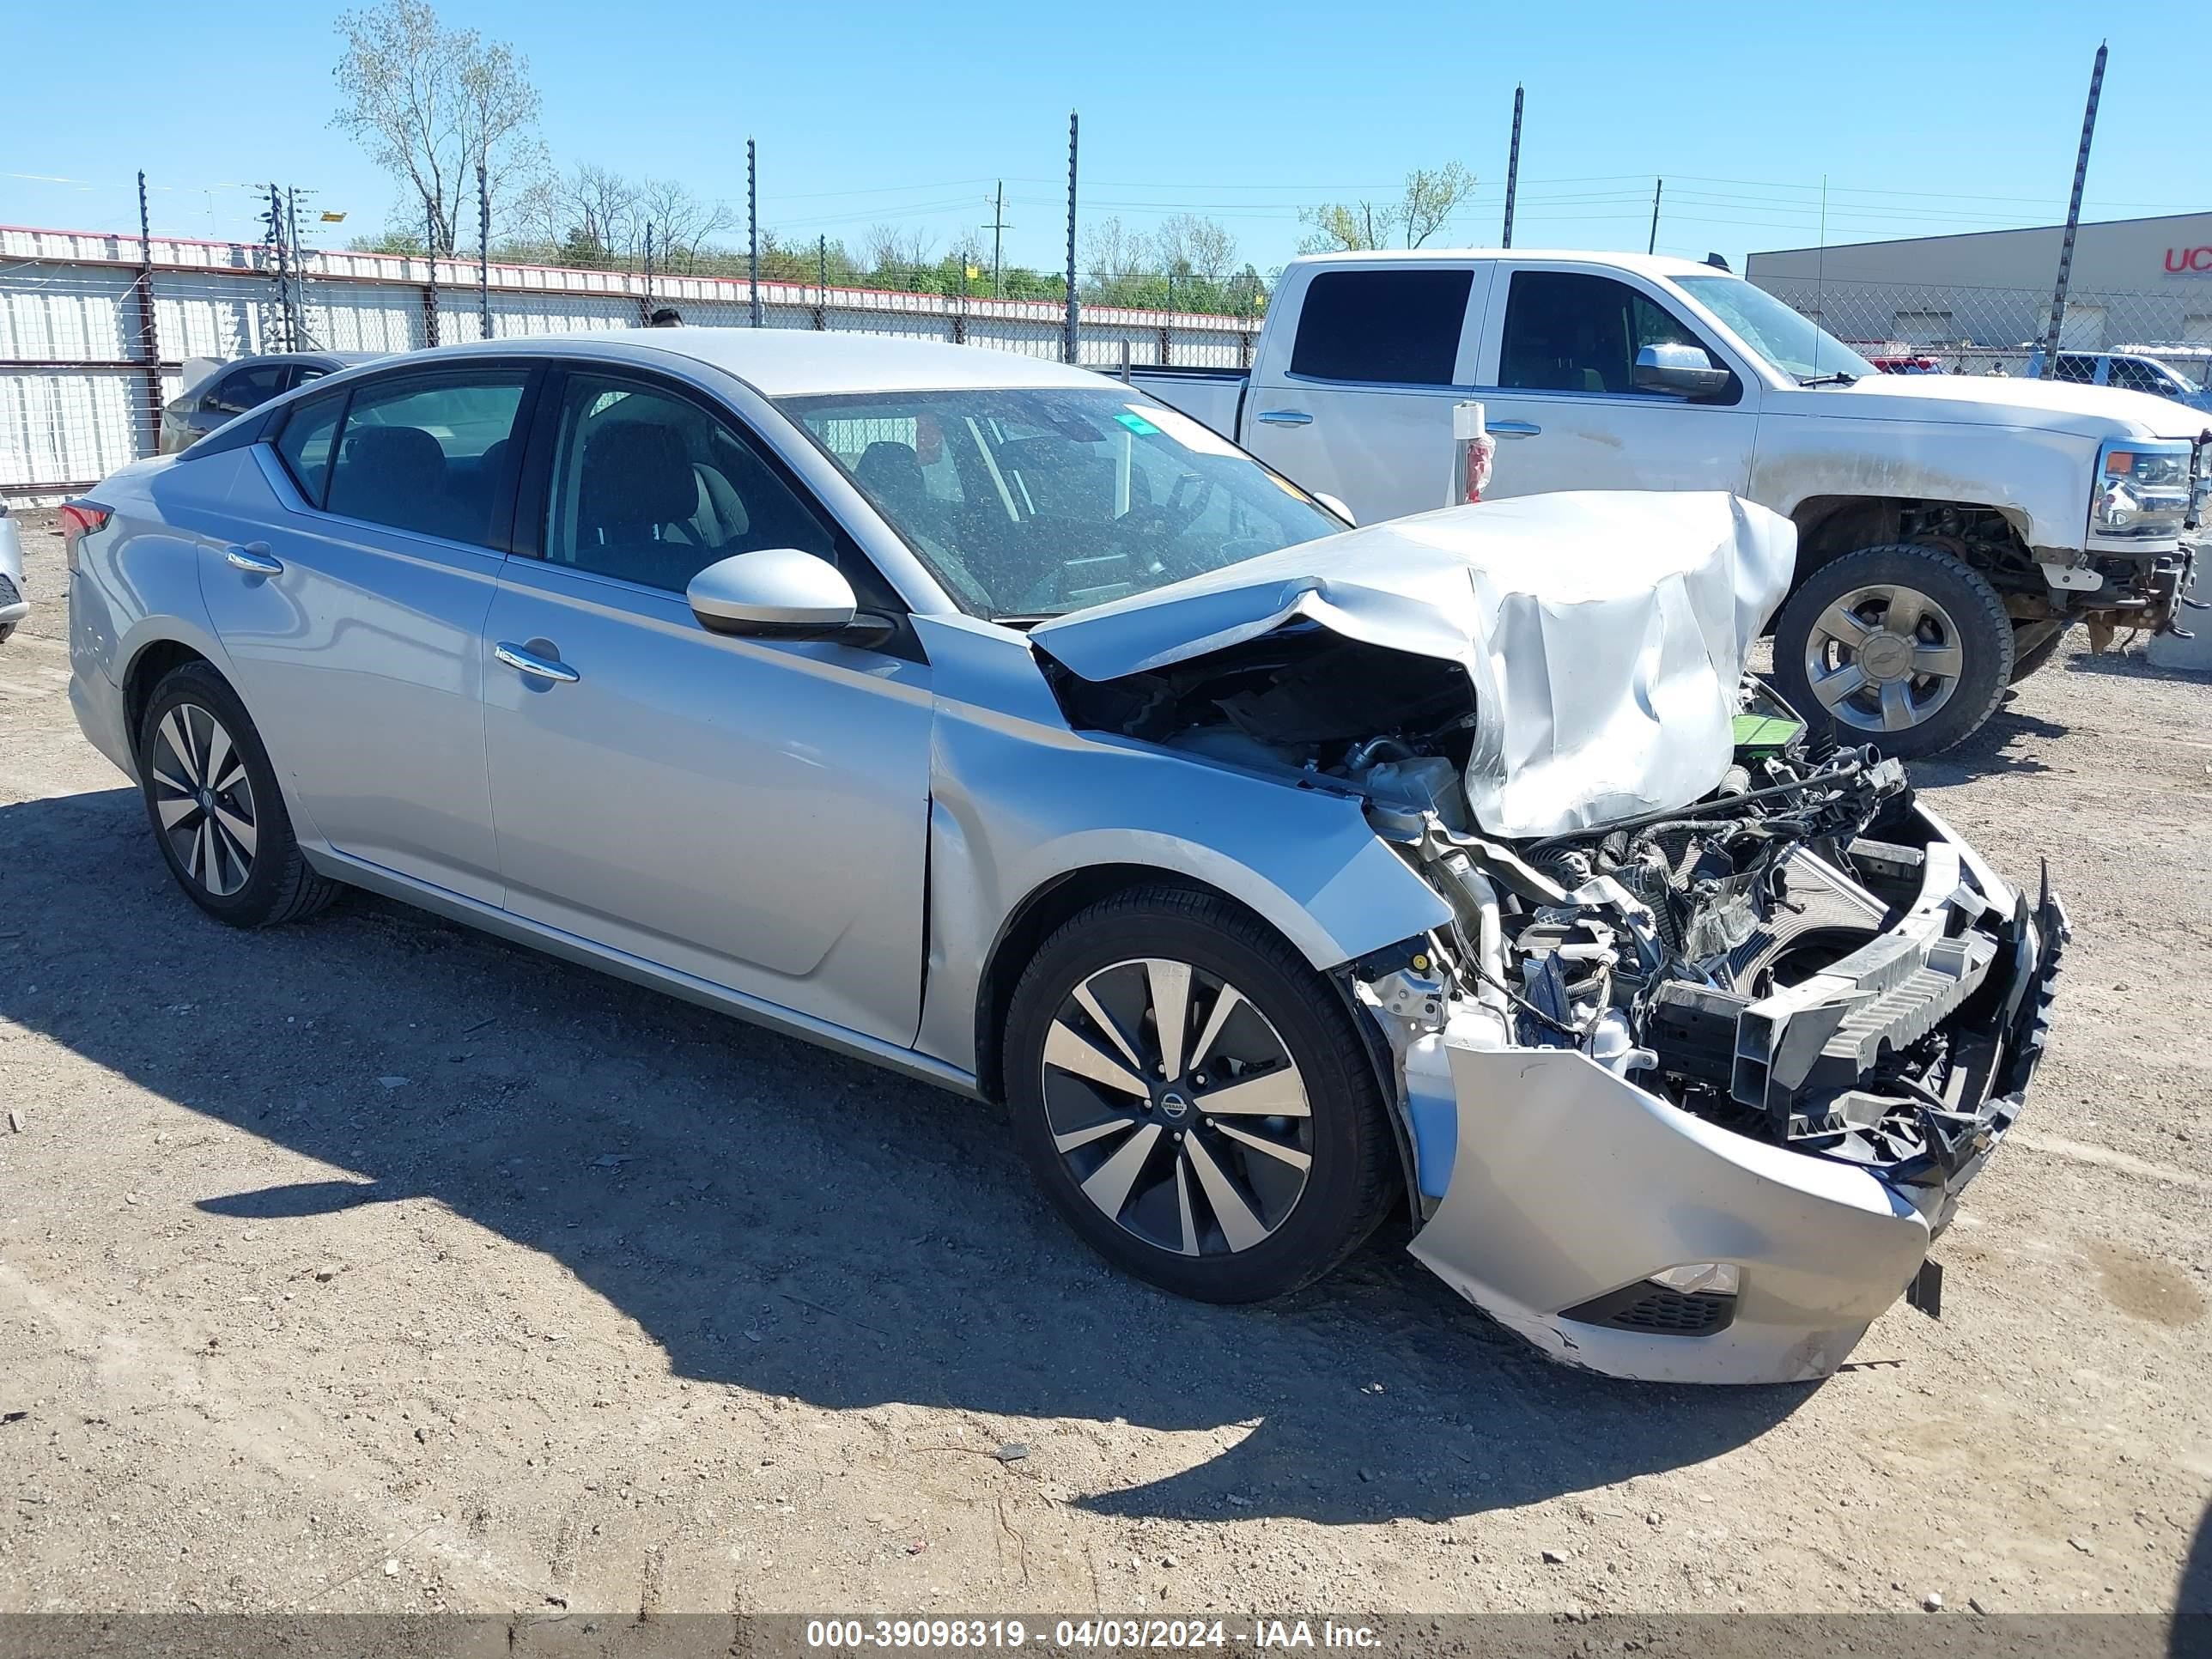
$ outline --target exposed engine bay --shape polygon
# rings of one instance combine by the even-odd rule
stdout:
[[[1060,695],[1080,721],[1230,763],[1281,770],[1365,797],[1370,821],[1453,905],[1452,933],[1359,966],[1364,996],[1395,1015],[1430,1008],[1434,1029],[1455,997],[1480,1008],[1496,1045],[1575,1048],[1702,1119],[1776,1144],[1890,1170],[1910,1170],[1986,1091],[2001,1044],[1954,1036],[1945,1022],[1981,993],[2001,952],[2018,949],[2021,902],[2000,910],[1976,892],[1953,845],[1929,835],[1898,762],[1818,738],[1755,678],[1742,682],[1733,758],[1717,787],[1697,802],[1539,840],[1509,842],[1474,832],[1460,785],[1472,739],[1468,678],[1455,665],[1343,640],[1311,627],[1280,631],[1192,663],[1100,685],[1066,677]]]
[[[1900,763],[1814,732],[1744,666],[1753,641],[1788,586],[1792,545],[1786,520],[1730,498],[1547,496],[1403,520],[1336,538],[1326,565],[1298,549],[1036,629],[1046,677],[1070,725],[1356,800],[1369,828],[1438,896],[1449,921],[1339,968],[1342,993],[1368,1021],[1398,1109],[1418,1225],[1412,1252],[1469,1299],[1554,1357],[1616,1375],[1689,1381],[1774,1382],[1826,1375],[1902,1293],[1932,1310],[1941,1280],[1927,1248],[2018,1114],[2042,1049],[2066,918],[2054,896],[2018,894],[1913,796]]]

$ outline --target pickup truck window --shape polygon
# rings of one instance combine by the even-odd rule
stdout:
[[[1346,528],[1305,493],[1188,416],[1121,390],[1031,389],[891,392],[786,398],[778,404],[831,457],[965,611],[993,621],[1036,621],[1151,589]]]
[[[1632,380],[1637,352],[1645,346],[1665,343],[1705,346],[1703,341],[1657,303],[1626,283],[1607,277],[1574,272],[1523,270],[1512,274],[1501,343],[1499,385],[1506,388],[1655,396],[1639,392]]]
[[[1780,372],[1802,382],[1842,374],[1856,380],[1880,373],[1872,362],[1771,294],[1734,275],[1677,276],[1671,280],[1714,314],[1748,348]]]
[[[1310,281],[1302,303],[1289,373],[1321,380],[1387,384],[1449,386],[1454,384],[1460,341],[1472,283],[1472,273],[1465,270],[1383,269],[1321,271]]]

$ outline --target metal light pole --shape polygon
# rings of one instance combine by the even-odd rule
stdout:
[[[1523,88],[1516,83],[1515,96],[1503,221],[1501,247],[1511,247],[1514,213],[1521,146],[1523,103]]]
[[[750,319],[750,326],[757,328],[763,325],[763,306],[759,289],[759,246],[757,187],[757,155],[755,141],[750,137],[747,142]]]
[[[1063,361],[1072,364],[1077,362],[1079,324],[1077,293],[1077,219],[1079,116],[1072,111],[1070,119],[1065,309]]]
[[[1663,188],[1663,179],[1656,179],[1650,229],[1647,249],[1647,253],[1656,252],[1656,240],[1659,222],[1661,199]]]
[[[2070,268],[2078,228],[2086,173],[2108,52],[2108,43],[2100,43],[2095,56],[2075,167],[2041,364],[2041,378],[2054,379],[2070,277]]]

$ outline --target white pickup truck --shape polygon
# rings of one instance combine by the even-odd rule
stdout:
[[[1338,498],[1364,523],[1445,505],[1454,464],[1453,404],[1479,400],[1500,444],[1490,496],[1571,489],[1727,489],[1788,515],[1799,530],[1796,586],[1774,624],[1776,681],[1800,709],[1825,708],[1847,737],[1907,757],[1949,747],[1980,727],[2009,684],[2039,668],[2076,621],[2101,645],[2115,629],[2172,627],[2212,443],[2204,416],[2171,401],[2119,390],[2016,379],[1887,375],[1771,295],[1717,268],[1656,256],[1513,251],[1328,254],[1292,261],[1276,288],[1251,371],[1133,370],[1133,383],[1234,440],[1307,489]]]

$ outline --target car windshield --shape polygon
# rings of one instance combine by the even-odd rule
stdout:
[[[984,618],[1015,623],[1058,616],[1159,586],[1347,528],[1313,498],[1196,421],[1127,390],[1101,387],[916,391],[786,398],[779,405],[813,436],[964,609]]]
[[[1772,295],[1739,276],[1717,275],[1679,276],[1672,280],[1725,324],[1744,343],[1778,370],[1802,381],[1838,374],[1858,378],[1878,373],[1873,363]]]

